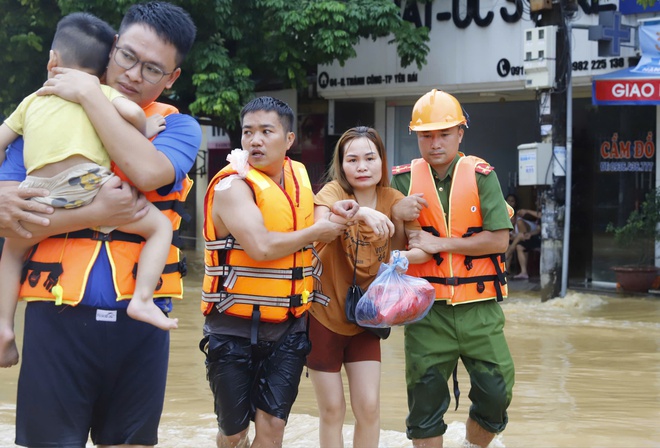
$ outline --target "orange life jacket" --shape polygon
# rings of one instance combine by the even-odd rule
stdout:
[[[19,295],[24,301],[54,301],[58,304],[76,305],[82,300],[89,275],[101,249],[101,244],[105,245],[112,271],[112,276],[117,300],[129,299],[133,294],[137,272],[137,264],[144,239],[137,235],[126,233],[116,230],[107,235],[90,229],[50,237],[32,248],[23,267],[22,283]],[[161,197],[156,191],[146,192],[144,196],[171,220],[174,232],[173,241],[164,270],[153,297],[182,298],[183,289],[182,278],[186,273],[185,257],[181,255],[178,231],[182,217],[188,217],[184,210],[184,202],[192,186],[192,180],[187,177],[183,182],[181,190]],[[143,109],[148,116],[158,113],[165,116],[179,111],[172,106],[155,102]],[[126,176],[114,165],[114,172],[123,179],[127,180]],[[57,283],[61,288],[61,296],[52,289]]]
[[[201,309],[204,315],[209,314],[215,306],[219,312],[238,317],[253,319],[253,312],[260,321],[278,323],[287,320],[289,316],[300,317],[309,309],[313,300],[327,305],[328,298],[314,290],[314,280],[319,278],[322,268],[321,264],[313,266],[312,257],[316,255],[312,245],[278,260],[256,261],[249,257],[238,242],[230,235],[218,239],[211,215],[216,186],[221,179],[237,173],[229,164],[215,175],[208,186],[205,201],[205,221],[204,225],[205,251],[205,274],[203,282]],[[260,171],[250,168],[245,180],[253,191],[256,203],[262,213],[266,229],[275,232],[291,232],[310,227],[314,222],[313,191],[304,165],[287,158],[284,163],[284,189]]]
[[[483,160],[473,156],[462,156],[455,165],[449,199],[449,214],[447,219],[437,192],[430,165],[422,159],[413,160],[411,169],[410,194],[423,193],[430,206],[421,210],[419,221],[423,229],[439,237],[466,238],[483,231],[480,202],[475,171],[486,175],[493,169]],[[468,302],[488,300],[495,298],[499,301],[507,296],[504,254],[492,254],[475,257],[443,252],[423,264],[410,265],[407,274],[425,278],[433,285],[436,291],[436,300],[447,300],[453,305]]]

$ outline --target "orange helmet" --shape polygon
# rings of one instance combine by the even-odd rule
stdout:
[[[409,127],[410,131],[428,131],[445,129],[460,125],[467,125],[467,120],[460,104],[455,97],[443,91],[434,89],[421,97],[416,103],[412,112],[412,120]]]

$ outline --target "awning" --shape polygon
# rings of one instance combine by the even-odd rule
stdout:
[[[592,91],[592,103],[595,105],[660,105],[660,72],[656,75],[645,73],[636,73],[633,68],[629,68],[603,75],[593,76]],[[660,70],[660,64],[656,67]]]
[[[639,33],[642,56],[637,66],[602,75],[594,76],[592,82],[592,104],[597,105],[660,105],[660,48],[657,44],[657,37],[660,32],[660,20],[654,20],[640,23]]]

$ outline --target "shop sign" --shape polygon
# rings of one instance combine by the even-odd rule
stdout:
[[[599,168],[601,172],[654,172],[655,149],[653,132],[648,131],[646,141],[640,140],[619,140],[619,133],[613,133],[611,139],[601,142],[600,149],[600,164]]]
[[[592,102],[596,105],[660,105],[660,20],[649,20],[642,23],[639,30],[640,47],[642,52],[641,58],[637,66],[594,77],[592,87]]]
[[[419,28],[428,28],[430,51],[422,68],[415,65],[403,67],[391,35],[375,39],[361,39],[354,47],[356,56],[345,61],[319,65],[317,69],[317,85],[320,95],[327,99],[415,95],[429,87],[441,86],[451,91],[482,91],[485,86],[506,89],[522,89],[525,82],[523,59],[524,30],[530,27],[532,18],[523,1],[481,0],[405,1],[392,0],[401,6],[402,19]],[[583,78],[626,66],[625,58],[633,54],[632,48],[624,48],[620,57],[614,58],[598,57],[596,42],[588,42],[587,33],[577,32],[572,56],[574,77]],[[599,12],[616,10],[618,0],[579,0],[579,26],[594,26],[597,22]]]
[[[595,82],[593,91],[594,95],[594,100],[601,104],[633,104],[642,105],[646,102],[650,105],[657,104],[660,100],[660,79],[653,80],[649,79],[633,79],[629,80],[623,79],[616,79],[608,80],[604,79]]]

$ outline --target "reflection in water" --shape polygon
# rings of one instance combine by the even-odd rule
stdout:
[[[509,410],[509,427],[493,442],[492,447],[660,447],[660,325],[660,300],[636,297],[606,297],[570,292],[566,298],[542,303],[538,297],[529,293],[513,292],[513,297],[503,304],[507,320],[506,333],[517,368],[513,402]],[[213,447],[216,429],[211,396],[205,377],[202,353],[197,349],[203,319],[199,311],[201,261],[196,259],[186,280],[186,299],[175,307],[174,316],[179,318],[179,329],[172,332],[172,344],[167,395],[160,430],[160,447]],[[383,342],[381,405],[382,423],[381,447],[411,447],[404,434],[407,405],[405,389],[402,328],[396,328],[389,339]],[[285,433],[285,447],[311,447],[317,445],[317,412],[311,381],[303,375],[298,398]],[[12,447],[16,384],[18,367],[0,370],[0,447]],[[467,394],[469,385],[466,371],[459,367],[459,379],[464,398],[457,412],[449,411],[446,418],[450,425],[445,441],[445,448],[461,447],[469,404]],[[344,437],[348,448],[352,444],[352,425],[346,425]],[[17,329],[20,335],[23,306],[19,306]],[[353,423],[349,409],[346,423]]]

